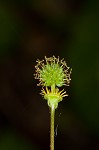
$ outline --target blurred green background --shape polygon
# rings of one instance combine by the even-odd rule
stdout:
[[[63,58],[67,61],[68,66],[72,67],[72,78],[70,87],[64,87],[69,95],[60,103],[56,112],[55,133],[55,149],[60,150],[76,150],[80,149],[81,150],[95,150],[99,149],[99,0],[79,0],[56,0],[51,1],[41,0],[9,1],[1,1],[0,2],[0,73],[0,150],[49,150],[49,138],[50,118],[49,109],[45,100],[44,101],[39,93],[41,88],[36,86],[37,82],[34,78],[36,59],[42,59],[46,56],[49,57],[54,55]]]

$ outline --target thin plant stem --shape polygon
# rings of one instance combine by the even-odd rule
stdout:
[[[50,110],[51,112],[51,116],[50,120],[51,118],[50,123],[50,150],[54,150],[54,119],[55,113],[55,109],[54,105],[53,105]]]
[[[70,75],[72,70],[68,67],[66,61],[65,63],[64,59],[60,60],[59,55],[57,59],[55,56],[54,56],[47,58],[45,55],[45,60],[41,60],[41,62],[39,59],[36,61],[37,63],[35,67],[36,68],[35,79],[37,79],[39,80],[39,84],[38,85],[42,86],[41,94],[45,100],[47,100],[48,105],[50,108],[50,116],[51,114],[50,121],[50,150],[54,150],[54,122],[55,110],[58,106],[58,103],[63,100],[64,97],[67,96],[66,91],[62,90],[60,92],[59,87],[62,87],[64,85],[69,86],[70,84],[70,79],[71,81]]]

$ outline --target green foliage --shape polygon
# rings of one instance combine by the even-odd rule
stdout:
[[[72,79],[73,89],[73,93],[72,104],[75,109],[78,113],[79,117],[81,117],[82,116],[89,130],[92,130],[96,132],[99,132],[99,84],[99,44],[98,40],[99,30],[98,7],[98,0],[97,3],[93,3],[87,6],[87,7],[80,18],[75,18],[75,23],[73,24],[73,28],[74,36],[71,45],[69,45],[68,59],[69,59],[73,68],[73,75]],[[64,55],[66,55],[65,52],[66,47],[64,50]]]
[[[5,131],[2,131],[0,137],[0,150],[31,150],[36,149],[34,150],[39,150],[35,144],[32,145],[30,142],[21,135],[17,135],[19,134],[17,133],[11,129],[5,129]]]

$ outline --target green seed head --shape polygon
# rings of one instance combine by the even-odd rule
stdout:
[[[58,87],[60,87],[64,85],[69,86],[71,78],[70,77],[71,72],[70,68],[69,68],[64,60],[65,59],[59,60],[59,56],[57,59],[55,56],[48,58],[45,55],[45,60],[39,61],[41,60],[37,60],[37,65],[35,66],[36,70],[35,79],[39,79],[39,84],[37,84],[43,86],[42,90],[41,91],[42,96],[43,94],[44,100],[45,98],[48,102],[48,106],[51,107],[53,107],[54,105],[55,110],[58,106],[58,104],[61,100],[62,102],[63,97],[68,96],[64,90],[61,91],[60,92]],[[44,88],[45,87],[47,88]]]
[[[70,82],[71,78],[70,80],[70,70],[66,63],[63,59],[61,60],[59,60],[59,56],[57,59],[55,56],[48,58],[45,56],[45,60],[39,61],[41,60],[37,60],[37,65],[35,67],[36,69],[36,73],[35,78],[38,79],[39,79],[40,83],[38,85],[46,86],[50,86],[51,87],[53,85],[60,87],[64,85],[67,85],[68,86]]]

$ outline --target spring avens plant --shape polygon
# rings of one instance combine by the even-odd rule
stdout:
[[[68,96],[68,95],[64,89],[60,91],[59,88],[65,85],[65,86],[69,86],[71,78],[70,79],[71,70],[69,66],[68,68],[66,61],[65,63],[64,59],[60,60],[59,57],[57,59],[55,56],[47,58],[45,55],[45,59],[41,61],[39,60],[36,61],[37,63],[35,67],[36,69],[35,79],[38,79],[39,81],[39,82],[38,86],[42,86],[41,93],[41,94],[46,101],[47,99],[47,102],[51,112],[51,118],[50,135],[50,150],[54,150],[54,120],[55,110],[58,106],[58,103],[63,100],[64,97]]]

